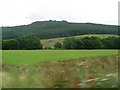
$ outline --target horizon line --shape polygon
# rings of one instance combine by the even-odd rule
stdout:
[[[89,22],[77,22],[73,21],[61,20],[39,20],[41,21],[35,20],[37,21],[34,21],[30,23],[23,24],[15,25],[4,25],[6,26],[1,25],[0,27],[10,27],[21,26],[28,25],[32,24],[36,22],[62,22],[75,23],[81,23],[85,24],[90,23],[88,24],[93,24],[106,25],[119,26],[120,26],[119,24],[115,25],[117,24],[113,24],[101,23]]]

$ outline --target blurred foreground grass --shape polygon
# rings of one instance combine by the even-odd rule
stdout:
[[[3,69],[3,78],[2,76],[3,82],[3,88],[114,88],[118,87],[118,56],[116,55],[112,55],[114,56],[107,56],[89,57],[85,57],[78,59],[72,59],[64,61],[45,61],[32,65],[28,66],[22,65],[16,66],[18,65],[4,64],[2,65]]]

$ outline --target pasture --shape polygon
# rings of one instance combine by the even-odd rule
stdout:
[[[6,64],[10,64],[25,65],[35,64],[43,61],[61,61],[74,59],[78,59],[82,57],[90,57],[103,56],[107,56],[116,55],[118,54],[118,50],[6,50],[2,51],[2,56],[3,60],[2,62]]]
[[[3,50],[2,53],[3,57],[2,55],[3,60],[2,67],[3,72],[2,73],[2,87],[5,88],[117,88],[118,86],[118,50]]]

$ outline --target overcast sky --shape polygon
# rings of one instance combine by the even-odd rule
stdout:
[[[117,25],[118,23],[118,1],[120,0],[0,0],[0,26],[9,26],[22,25],[31,23],[35,21],[53,20],[59,20],[57,21],[66,20],[70,22],[78,22],[82,23],[89,22],[95,23],[108,24]]]

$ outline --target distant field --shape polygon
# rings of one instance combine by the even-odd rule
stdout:
[[[41,40],[41,42],[43,45],[43,47],[53,47],[56,42],[64,43],[63,42],[63,41],[65,38],[64,36],[63,38],[59,38],[45,39]],[[93,36],[101,38],[106,38],[110,36],[114,36],[117,37],[117,35],[113,35],[105,34],[89,34],[87,35],[82,35],[74,36],[72,37],[79,38],[89,37]]]
[[[2,55],[3,59],[3,63],[8,64],[26,65],[29,65],[41,62],[42,61],[49,61],[53,60],[51,61],[56,60],[54,61],[58,60],[57,61],[61,60],[78,59],[82,57],[90,57],[103,56],[107,56],[116,55],[118,54],[118,50],[18,50],[20,51],[16,50],[4,50],[2,54],[3,56]]]

